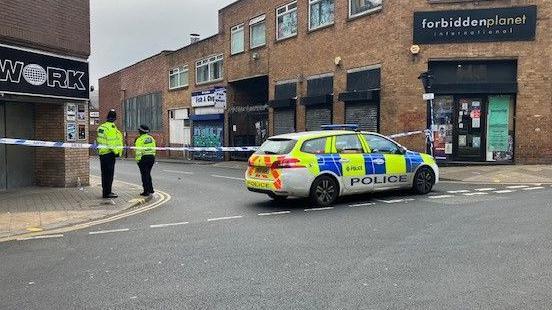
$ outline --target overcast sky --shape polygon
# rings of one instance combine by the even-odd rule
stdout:
[[[91,0],[91,49],[90,66],[91,84],[97,85],[97,79],[165,49],[175,49],[189,44],[189,33],[199,33],[203,38],[216,33],[218,28],[218,10],[235,0]]]

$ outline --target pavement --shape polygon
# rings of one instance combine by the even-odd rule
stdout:
[[[332,208],[317,208],[306,199],[290,199],[284,202],[273,202],[264,195],[247,192],[243,185],[243,170],[215,165],[184,165],[176,163],[157,163],[153,171],[154,185],[173,197],[160,208],[75,231],[61,233],[46,239],[27,239],[0,243],[0,297],[2,309],[435,309],[548,309],[552,301],[552,290],[550,223],[552,219],[552,186],[543,184],[481,184],[446,182],[438,184],[430,195],[414,195],[407,191],[393,191],[343,198]],[[139,177],[135,164],[129,161],[117,161],[116,180],[133,183]],[[99,163],[92,159],[91,174],[98,175]]]
[[[141,186],[119,181],[115,181],[113,186],[114,192],[118,193],[119,199],[101,199],[101,179],[95,176],[90,177],[90,186],[79,188],[31,188],[0,192],[0,234],[0,242],[17,238],[24,238],[47,234],[63,228],[68,229],[74,226],[93,222],[102,219],[107,219],[113,216],[122,214],[143,205],[154,203],[163,198],[161,195],[156,196],[146,199],[138,195],[141,190]]]

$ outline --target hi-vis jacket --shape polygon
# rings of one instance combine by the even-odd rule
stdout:
[[[135,146],[138,149],[135,149],[135,157],[136,161],[140,161],[144,155],[150,155],[155,156],[156,152],[155,147],[156,149],[156,143],[155,139],[151,136],[147,134],[142,134],[136,139]]]
[[[99,155],[105,155],[110,153],[114,153],[116,155],[121,156],[123,152],[123,140],[121,132],[117,129],[116,125],[112,122],[107,121],[100,125],[97,130],[97,144],[100,145],[108,146],[108,148],[99,148],[98,151]]]

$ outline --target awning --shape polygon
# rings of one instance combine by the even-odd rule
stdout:
[[[301,100],[301,104],[305,106],[321,105],[328,104],[332,104],[333,102],[333,95],[322,95],[320,96],[314,96],[302,97]]]
[[[224,120],[224,114],[207,114],[205,115],[192,115],[191,118],[192,121],[211,121]]]
[[[268,103],[269,106],[273,108],[284,108],[293,107],[295,106],[297,102],[297,98],[289,98],[287,99],[280,99],[270,100]]]
[[[338,97],[339,101],[348,102],[355,102],[374,101],[378,101],[380,97],[380,91],[378,90],[365,90],[361,91],[351,91],[340,93]]]

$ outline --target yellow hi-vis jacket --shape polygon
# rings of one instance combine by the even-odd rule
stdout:
[[[136,161],[140,161],[142,158],[142,156],[149,155],[155,156],[156,154],[156,143],[155,139],[151,136],[147,134],[142,134],[137,138],[135,142],[135,147],[138,149],[135,149],[135,157]]]
[[[99,148],[98,151],[99,155],[103,155],[113,153],[116,155],[121,156],[123,152],[123,138],[121,132],[117,129],[116,125],[112,122],[107,121],[100,125],[97,130],[97,144],[99,145],[108,146],[108,148]]]

